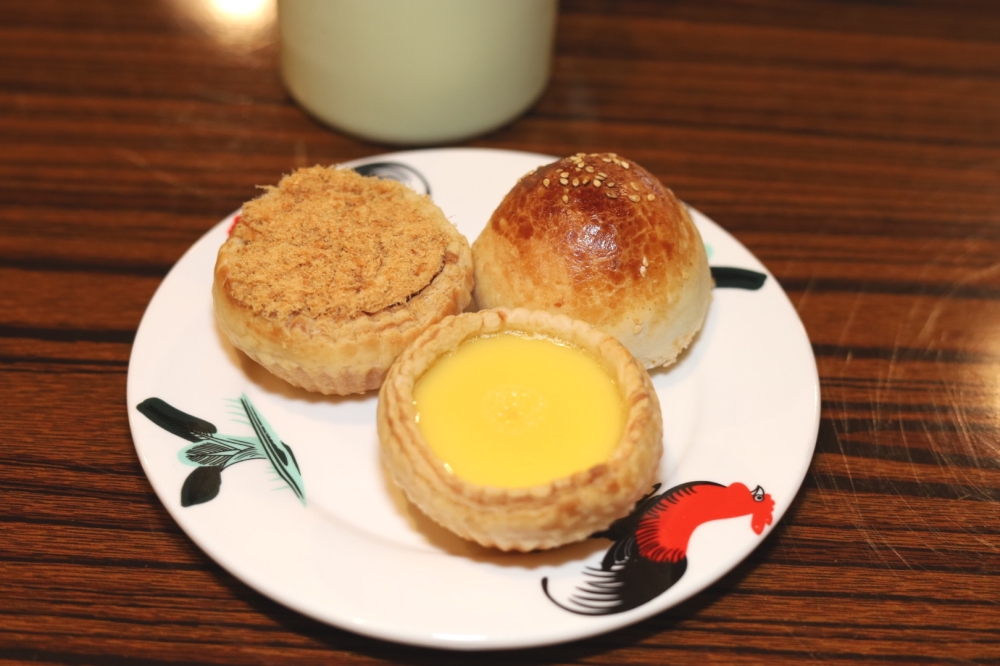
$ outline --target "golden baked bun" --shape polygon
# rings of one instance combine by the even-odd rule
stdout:
[[[461,312],[471,299],[472,273],[470,245],[430,199],[395,181],[364,177],[350,170],[318,166],[296,171],[260,197],[244,205],[238,222],[219,252],[214,274],[213,301],[219,326],[235,346],[276,375],[297,386],[316,392],[344,395],[379,388],[392,362],[421,331],[444,316]]]
[[[647,372],[616,339],[582,321],[542,311],[496,309],[464,313],[430,326],[396,361],[381,389],[376,413],[383,462],[394,481],[426,515],[459,536],[488,547],[521,551],[551,548],[581,540],[628,514],[655,482],[662,453],[662,417],[657,395]],[[474,483],[459,476],[438,456],[427,441],[418,422],[414,388],[420,378],[441,358],[450,354],[466,341],[481,336],[495,336],[507,331],[537,334],[566,342],[590,354],[615,383],[622,400],[617,408],[625,410],[621,434],[605,461],[563,477],[528,487],[499,487]],[[539,451],[540,458],[552,454],[547,451]]]
[[[475,270],[474,299],[479,308],[514,307],[541,309],[587,321],[619,339],[647,369],[671,364],[693,339],[704,322],[711,296],[712,280],[703,241],[684,205],[647,170],[615,154],[579,154],[539,168],[521,179],[505,197],[472,247]]]

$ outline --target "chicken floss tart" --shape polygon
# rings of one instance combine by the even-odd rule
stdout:
[[[396,361],[381,389],[377,417],[382,457],[389,474],[409,499],[428,516],[457,535],[489,547],[521,551],[551,548],[584,539],[627,514],[655,482],[662,451],[662,419],[658,400],[646,370],[617,340],[584,322],[541,311],[495,309],[449,317],[427,329]]]
[[[462,311],[471,299],[472,276],[471,253],[468,243],[430,199],[395,181],[364,177],[350,170],[318,166],[297,171],[242,208],[240,219],[218,253],[212,297],[219,326],[236,347],[276,375],[294,385],[316,392],[344,395],[379,388],[392,362],[428,325]]]
[[[522,307],[560,313],[589,322],[616,337],[648,368],[671,364],[690,343],[704,323],[711,296],[712,280],[703,241],[685,206],[646,169],[613,153],[579,154],[543,166],[522,178],[505,197],[473,245],[475,272],[474,299],[480,308]]]

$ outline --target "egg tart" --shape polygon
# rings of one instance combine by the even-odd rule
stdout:
[[[242,207],[240,219],[219,251],[214,273],[213,300],[218,325],[234,345],[278,377],[307,390],[340,396],[379,388],[392,362],[427,326],[445,316],[461,312],[470,301],[473,276],[470,245],[430,199],[395,181],[362,176],[347,169],[317,166],[296,171]]]
[[[392,479],[427,516],[459,536],[488,547],[518,551],[544,550],[584,539],[627,514],[655,482],[662,453],[662,419],[658,399],[647,372],[617,339],[584,322],[542,311],[494,309],[448,317],[424,331],[396,360],[380,390],[377,420],[383,462]]]

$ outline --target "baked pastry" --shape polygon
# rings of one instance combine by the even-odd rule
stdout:
[[[551,548],[583,539],[628,513],[639,499],[650,490],[655,480],[662,451],[662,419],[658,399],[647,372],[616,339],[583,322],[541,311],[495,309],[451,316],[428,328],[396,361],[381,389],[376,417],[383,461],[393,480],[426,515],[461,537],[489,547],[521,551]],[[489,485],[468,480],[437,453],[425,433],[415,390],[436,365],[456,354],[461,345],[510,332],[562,341],[588,354],[615,385],[622,417],[620,428],[605,458],[579,471],[531,485]],[[455,418],[462,419],[469,410],[455,410]],[[508,391],[507,385],[500,387],[518,399],[519,390]],[[536,454],[541,459],[549,452],[541,449]],[[484,405],[484,409],[494,410],[496,405]],[[517,464],[533,465],[531,460]]]
[[[297,386],[320,393],[344,395],[378,388],[395,358],[427,325],[463,310],[471,299],[472,268],[469,244],[431,200],[394,181],[364,177],[349,170],[318,166],[296,171],[260,197],[244,205],[239,222],[220,249],[214,273],[213,302],[219,326],[235,346],[276,375]]]
[[[480,308],[517,307],[546,310],[586,321],[618,338],[648,369],[671,364],[690,343],[704,323],[711,297],[712,281],[703,242],[684,205],[647,170],[615,154],[578,154],[541,167],[522,178],[504,198],[473,245],[475,273],[474,300]]]

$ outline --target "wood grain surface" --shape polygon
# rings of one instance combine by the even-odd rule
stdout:
[[[823,411],[815,458],[793,507],[759,549],[722,580],[688,602],[626,629],[574,643],[513,653],[464,654],[419,649],[368,639],[308,619],[245,587],[201,552],[170,518],[149,485],[132,446],[125,397],[129,352],[143,310],[168,269],[204,232],[267,184],[296,167],[373,155],[392,149],[347,137],[314,121],[289,98],[279,78],[277,33],[272,20],[250,29],[207,19],[205,0],[1,0],[0,5],[0,533],[0,664],[250,663],[439,664],[523,662],[533,664],[1000,663],[1000,4],[983,1],[752,0],[727,2],[562,0],[552,84],[536,106],[513,124],[463,145],[564,154],[607,150],[630,156],[737,237],[775,273],[805,323],[820,368]]]

